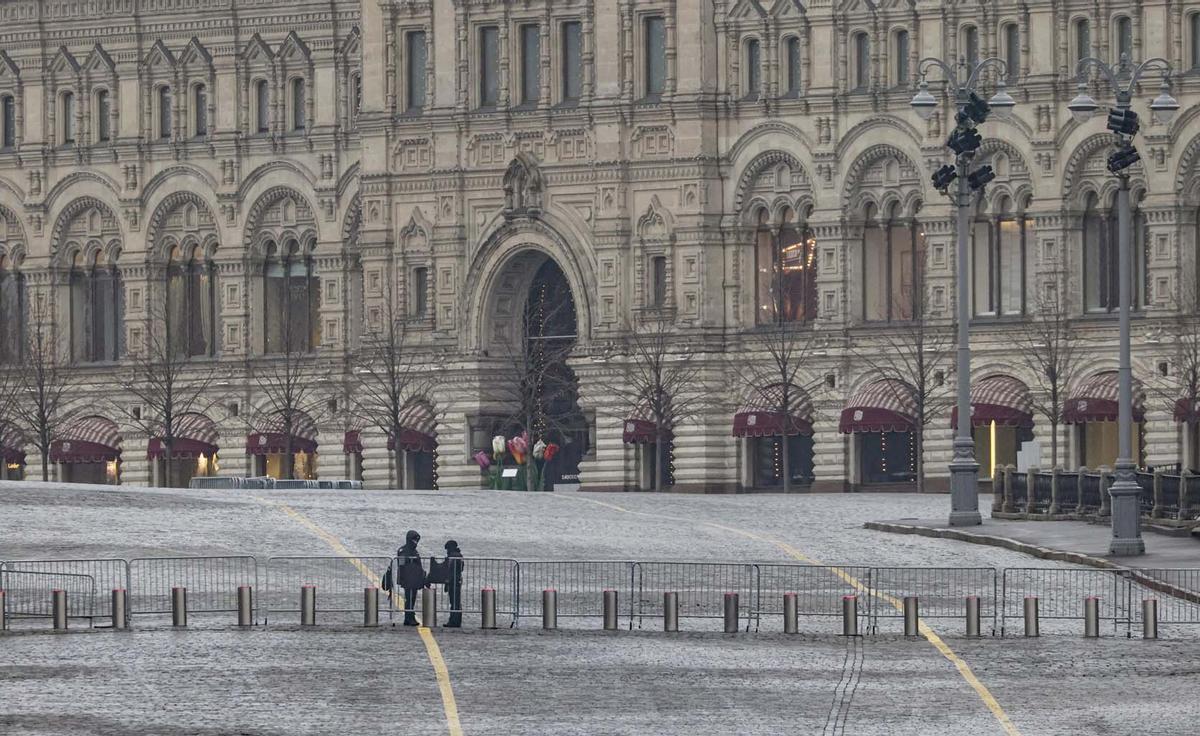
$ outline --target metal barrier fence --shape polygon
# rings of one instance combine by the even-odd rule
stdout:
[[[629,628],[633,628],[634,602],[635,563],[627,561],[536,561],[520,563],[516,570],[518,578],[517,599],[519,604],[517,618],[542,618],[542,592],[547,589],[556,590],[557,614],[558,618],[601,618],[603,611],[603,592],[608,589],[618,590],[618,626],[624,617]]]
[[[828,567],[812,565],[777,564],[756,564],[756,592],[753,612],[756,630],[764,625],[764,617],[769,630],[781,626],[784,607],[783,598],[786,593],[796,593],[798,623],[802,625],[809,618],[829,619],[811,622],[817,631],[837,631],[835,621],[841,621],[843,597],[853,595],[859,598],[858,614],[860,631],[866,631],[873,598],[865,593],[871,586],[872,568],[859,566],[844,566]]]
[[[1040,620],[1052,622],[1049,628],[1043,622],[1041,632],[1056,633],[1053,622],[1080,621],[1084,618],[1084,599],[1090,597],[1100,598],[1100,622],[1111,622],[1114,633],[1120,632],[1123,625],[1127,634],[1132,620],[1130,585],[1119,571],[1084,568],[1077,569],[1010,568],[1003,571],[1001,635],[1007,634],[1009,620],[1023,618],[1024,598],[1032,596],[1038,599]],[[1058,624],[1063,631],[1075,632],[1079,626]]]
[[[237,588],[246,584],[258,590],[257,564],[253,556],[225,556],[221,557],[174,557],[136,558],[129,561],[128,609],[132,616],[170,614],[172,588],[179,587],[186,588],[188,614],[233,613],[237,611]]]
[[[129,589],[129,564],[123,559],[80,559],[76,560],[21,560],[0,562],[0,568],[7,573],[25,573],[17,582],[25,584],[15,598],[13,591],[8,591],[6,607],[14,617],[28,616],[33,617],[49,616],[51,590],[58,588],[68,591],[68,614],[70,618],[96,619],[111,618],[112,610],[111,590],[117,588]],[[84,577],[92,582],[84,586]],[[14,609],[14,601],[22,607]]]
[[[921,619],[943,619],[960,623],[964,631],[966,626],[965,600],[971,595],[979,600],[981,621],[990,619],[993,633],[996,629],[997,576],[994,568],[929,568],[895,567],[891,568],[871,568],[871,583],[875,599],[872,605],[872,632],[878,632],[881,621],[903,620],[902,602],[905,597],[914,596],[919,599],[919,615]]]
[[[380,585],[382,577],[392,561],[392,557],[358,557],[352,558],[332,556],[310,557],[290,556],[286,557],[272,557],[267,560],[265,600],[264,621],[268,623],[281,620],[298,624],[301,610],[300,598],[302,586],[311,585],[316,587],[316,604],[318,615],[324,618],[328,614],[337,614],[339,618],[362,620],[364,604],[363,597],[364,588]],[[397,610],[403,610],[403,597],[394,605],[393,598],[385,593],[379,596],[379,608],[387,611],[387,620],[392,621]]]
[[[1200,624],[1200,569],[1139,569],[1122,575],[1131,587],[1133,623],[1137,628],[1143,624],[1141,602],[1147,598],[1155,598],[1158,602],[1157,612],[1159,623],[1164,625],[1179,624]]]
[[[739,627],[748,630],[752,624],[752,601],[755,589],[755,566],[750,564],[695,562],[636,562],[635,566],[636,594],[636,612],[639,628],[643,628],[646,619],[661,620],[664,612],[664,592],[678,593],[678,619],[724,619],[724,593],[737,593],[739,597]]]

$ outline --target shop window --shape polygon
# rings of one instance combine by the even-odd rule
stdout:
[[[666,35],[665,22],[663,16],[647,16],[643,22],[643,29],[644,37],[643,44],[645,85],[644,90],[646,99],[656,100],[664,94],[666,85]]]
[[[94,264],[90,266],[76,266],[71,269],[68,278],[68,294],[71,329],[71,356],[74,361],[84,363],[117,361],[121,353],[120,341],[123,330],[123,284],[120,270],[115,266],[108,267]]]
[[[5,315],[0,321],[0,365],[17,365],[22,359],[25,336],[24,331],[26,327],[27,298],[24,274],[12,268],[5,255],[0,255],[0,314]]]
[[[480,29],[479,34],[479,106],[485,108],[494,108],[499,102],[499,31],[497,27],[488,26]]]
[[[915,437],[912,432],[872,432],[856,434],[860,441],[862,482],[866,484],[910,483],[916,480],[916,448]]]
[[[973,272],[974,313],[978,316],[1018,315],[1024,312],[1026,243],[1029,221],[1022,215],[1014,215],[1008,212],[1008,207],[1002,204],[1000,215],[993,217],[981,217],[976,220],[972,233],[971,267]]]
[[[562,24],[562,99],[564,103],[578,102],[582,95],[582,27],[580,22],[574,21]]]
[[[407,112],[418,113],[423,110],[426,105],[427,49],[425,31],[412,31],[406,35],[406,101],[405,108]]]
[[[521,62],[521,93],[520,104],[532,107],[537,105],[541,94],[541,43],[540,26],[530,24],[520,26]]]

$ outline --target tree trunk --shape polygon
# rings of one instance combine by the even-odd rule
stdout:
[[[393,435],[393,460],[395,471],[395,489],[405,489],[405,479],[404,450],[399,446],[398,435]]]
[[[1051,419],[1051,442],[1052,460],[1051,467],[1058,467],[1058,442],[1059,438],[1058,433],[1058,419]]]
[[[41,460],[42,482],[49,482],[49,476],[48,449],[44,449],[41,454]]]
[[[923,429],[919,428],[914,430],[915,438],[916,480],[916,493],[925,493],[925,473],[923,451]]]
[[[792,477],[790,464],[789,437],[786,432],[782,437],[782,455],[783,461],[782,465],[783,479],[783,489],[785,493],[790,493],[792,489],[791,481]]]
[[[655,469],[654,490],[658,492],[664,492],[664,484],[665,472],[664,474],[665,454],[663,444],[662,430],[656,427],[655,448]]]
[[[173,478],[172,474],[173,466],[172,454],[174,441],[163,441],[164,451],[164,472],[165,476],[163,480],[163,487],[172,488]]]

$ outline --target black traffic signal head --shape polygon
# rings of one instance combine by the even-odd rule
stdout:
[[[1109,111],[1107,126],[1108,130],[1116,134],[1121,135],[1133,136],[1137,134],[1140,128],[1139,124],[1138,115],[1132,110],[1113,109]]]
[[[946,193],[950,185],[957,177],[957,172],[954,166],[950,165],[944,165],[932,174],[932,182],[936,190]]]
[[[968,183],[972,191],[978,191],[995,179],[995,174],[993,168],[989,165],[984,165],[972,173],[968,177]]]
[[[1109,157],[1107,163],[1108,170],[1114,174],[1118,174],[1136,163],[1140,160],[1140,155],[1134,146],[1128,145],[1120,148]]]
[[[965,153],[974,153],[981,146],[981,137],[978,132],[973,129],[967,128],[957,128],[946,143],[956,155],[962,155]]]
[[[972,92],[965,107],[966,114],[976,123],[981,124],[985,122],[991,109],[989,105],[981,98],[976,93]]]

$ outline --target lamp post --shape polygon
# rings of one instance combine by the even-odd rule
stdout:
[[[1157,122],[1167,124],[1181,106],[1169,93],[1169,83],[1172,67],[1165,59],[1156,57],[1134,66],[1124,54],[1121,60],[1116,69],[1096,58],[1083,58],[1078,64],[1079,93],[1067,107],[1078,123],[1087,122],[1100,107],[1087,92],[1085,73],[1089,67],[1097,68],[1110,85],[1116,102],[1108,117],[1108,127],[1118,138],[1117,148],[1108,160],[1108,169],[1118,178],[1119,290],[1119,444],[1113,483],[1110,489],[1112,534],[1109,551],[1114,556],[1144,555],[1145,547],[1140,528],[1139,487],[1136,481],[1132,444],[1132,387],[1130,321],[1133,266],[1129,168],[1141,159],[1132,142],[1139,129],[1138,115],[1131,110],[1133,91],[1144,72],[1155,70],[1162,73],[1160,93],[1149,106]]]
[[[953,91],[957,110],[956,126],[947,143],[956,158],[954,166],[944,166],[932,175],[934,186],[945,194],[954,180],[958,181],[954,197],[957,219],[957,407],[958,421],[953,447],[953,458],[949,466],[951,478],[951,510],[948,521],[951,526],[980,525],[981,521],[978,502],[978,463],[974,456],[974,444],[971,434],[969,322],[970,318],[968,257],[971,198],[973,192],[980,190],[996,176],[990,166],[983,166],[972,172],[968,168],[982,142],[975,126],[983,123],[991,111],[1003,120],[1011,114],[1015,102],[1006,90],[1007,66],[1001,59],[992,57],[971,65],[962,59],[956,67],[936,58],[924,58],[919,65],[921,79],[918,90],[910,105],[923,120],[928,120],[935,112],[937,101],[929,91],[926,76],[931,69],[939,68]],[[986,104],[976,93],[982,70],[994,66],[1003,74],[994,96]]]

